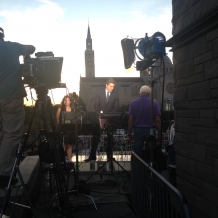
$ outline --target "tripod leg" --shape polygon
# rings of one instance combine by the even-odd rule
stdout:
[[[100,168],[96,170],[96,172],[91,175],[86,181],[87,182],[89,180],[95,175],[102,169],[103,169],[106,164],[107,164],[109,160],[103,164]]]
[[[37,99],[33,113],[31,118],[30,123],[28,127],[27,133],[24,134],[24,138],[23,145],[25,147],[27,143],[28,138],[29,136],[33,121],[35,117],[36,109],[38,105],[38,101]]]
[[[8,185],[6,189],[5,195],[3,201],[0,213],[0,217],[2,217],[2,216],[5,212],[7,207],[8,201],[9,196],[10,198],[11,190],[11,184],[12,180],[14,177],[16,173],[16,167],[19,161],[19,159],[22,153],[21,150],[21,145],[19,144],[18,150],[16,156],[16,157],[12,170],[9,181]]]
[[[58,131],[56,129],[54,120],[52,112],[52,107],[51,100],[49,97],[48,102],[48,107],[50,119],[53,132],[54,132]]]
[[[23,180],[22,176],[18,167],[17,165],[16,169],[17,167],[17,172],[20,180],[23,187],[24,192],[26,196],[28,202],[29,204],[29,208],[28,206],[20,205],[21,206],[27,207],[27,208],[31,209],[32,213],[33,214],[35,218],[37,217],[35,213],[35,209],[34,211],[33,206],[30,200],[27,192],[26,187]],[[14,203],[15,205],[17,204],[15,203]]]
[[[110,171],[111,175],[114,175],[113,162],[113,130],[110,120],[109,122],[107,131],[108,143],[109,148],[107,148],[107,152],[109,152],[109,158],[108,156],[109,160],[110,166]]]
[[[4,197],[1,209],[0,216],[1,218],[4,213],[5,213],[7,207],[9,196],[10,198],[11,190],[11,186],[12,180],[15,176],[17,172],[19,177],[19,178],[23,187],[24,192],[26,196],[28,202],[30,206],[29,207],[24,205],[12,202],[13,205],[17,205],[23,207],[25,207],[31,209],[33,215],[36,217],[36,215],[31,202],[28,196],[26,188],[21,174],[19,168],[19,162],[21,155],[22,157],[23,150],[20,144],[19,145],[18,150],[16,156],[16,157],[11,174],[10,179],[8,185],[6,189],[5,197]]]

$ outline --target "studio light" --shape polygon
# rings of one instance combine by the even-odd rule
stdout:
[[[141,71],[146,69],[151,66],[160,58],[166,55],[165,46],[166,40],[164,35],[160,32],[156,32],[150,37],[148,37],[147,32],[144,38],[141,38],[134,41],[134,40],[129,38],[125,38],[121,40],[121,44],[123,51],[124,61],[124,65],[126,69],[130,68],[136,59],[136,58],[140,61],[136,61],[136,69]]]

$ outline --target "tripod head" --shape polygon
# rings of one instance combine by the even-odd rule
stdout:
[[[35,87],[35,89],[37,96],[38,100],[42,101],[46,101],[48,92],[48,87],[47,89],[46,85],[40,85],[42,86]]]

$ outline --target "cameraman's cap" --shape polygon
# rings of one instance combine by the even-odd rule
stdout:
[[[0,38],[3,39],[4,37],[4,31],[0,26]]]

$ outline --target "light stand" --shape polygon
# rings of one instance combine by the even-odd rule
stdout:
[[[154,68],[157,67],[161,67],[164,60],[163,56],[158,57],[161,59],[160,64],[161,65],[155,65],[153,64],[150,68],[151,86],[151,109],[150,126],[150,135],[146,143],[146,146],[149,148],[150,152],[149,164],[152,168],[153,167],[154,153],[154,149],[156,146],[156,138],[154,133],[155,129],[153,129],[154,115],[153,108],[153,104],[154,96],[153,98],[154,92],[154,81],[155,83],[154,76]],[[162,142],[162,126],[161,129],[161,137],[160,141]],[[164,82],[163,85],[164,86]],[[164,89],[164,87],[162,88]]]
[[[74,134],[76,146],[76,155],[75,172],[75,185],[76,189],[78,189],[79,177],[79,162],[78,157],[79,153],[78,140],[78,122],[81,118],[82,112],[82,108],[78,103],[76,98],[76,94],[74,94],[73,99],[74,100],[75,110],[73,111],[74,117],[72,117],[68,120],[70,121],[66,120],[65,119],[65,115],[63,118],[63,130],[66,130],[66,128],[70,131],[66,131],[66,133],[73,135]],[[65,114],[66,115],[67,111]],[[64,122],[66,121],[66,123]],[[70,127],[67,127],[68,126]]]
[[[78,170],[79,166],[78,161],[78,154],[79,150],[78,145],[78,122],[79,118],[81,115],[81,111],[79,111],[75,110],[77,111],[65,112],[67,111],[62,112],[62,118],[61,131],[63,139],[64,139],[65,135],[68,135],[69,138],[74,135],[75,139],[76,150],[75,148],[76,153],[75,176],[75,187],[77,184],[79,179],[78,174]],[[67,113],[71,113],[72,114],[68,115],[68,118],[66,118]],[[73,137],[72,140],[73,142]]]
[[[75,179],[75,187],[76,189],[73,188],[69,193],[77,193],[75,194],[79,195],[79,168],[78,155],[79,151],[78,142],[78,121],[79,119],[77,118],[75,122],[75,132],[76,148],[76,170],[75,168],[76,173],[74,174],[76,174]],[[95,203],[93,197],[89,196],[91,195],[84,194],[84,198],[85,197],[89,198],[92,202],[96,210],[97,210],[96,204]],[[81,109],[78,114],[78,116],[79,118],[79,113],[81,116],[82,112]],[[79,108],[81,108],[80,106]]]
[[[80,188],[79,179],[79,164],[78,157],[79,153],[78,140],[78,122],[80,119],[82,123],[82,116],[81,118],[82,112],[82,107],[78,105],[76,108],[75,112],[73,112],[74,114],[74,116],[65,120],[65,116],[63,117],[64,129],[65,127],[66,129],[69,124],[68,129],[70,129],[71,130],[66,132],[69,134],[74,134],[75,138],[76,146],[76,161],[74,169],[74,187],[66,192],[64,193],[68,195],[68,196],[73,195],[77,195],[77,197],[80,193],[79,192]],[[97,210],[97,208],[93,198],[85,193],[83,196],[89,198],[92,202],[96,210]],[[52,204],[53,200],[55,199],[57,195],[55,195],[52,200],[49,206],[49,209]],[[75,102],[77,106],[77,102],[75,100]],[[65,125],[65,121],[67,121],[67,124],[66,123]]]
[[[95,175],[102,170],[107,163],[109,163],[110,167],[110,176],[115,176],[113,166],[114,162],[115,163],[130,177],[132,176],[116,161],[113,157],[113,132],[112,123],[111,121],[113,117],[117,117],[120,116],[120,113],[110,113],[106,114],[101,113],[100,116],[100,117],[104,119],[108,119],[107,131],[108,143],[110,143],[111,154],[110,155],[109,159],[89,177],[86,181],[86,182],[92,178]]]
[[[151,66],[150,74],[151,80],[151,110],[150,125],[150,135],[147,143],[149,143],[149,141],[154,142],[156,142],[154,135],[153,124],[153,98],[154,100],[153,95],[154,85],[153,74],[154,66]],[[150,163],[149,163],[152,168],[153,164],[153,146],[154,146],[152,142],[150,145],[147,146],[150,147]]]

